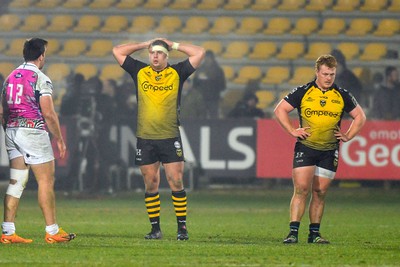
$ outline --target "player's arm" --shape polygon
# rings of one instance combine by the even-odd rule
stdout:
[[[289,116],[289,113],[294,110],[294,107],[287,102],[286,100],[282,99],[278,104],[274,110],[275,118],[287,133],[288,133],[292,136],[298,138],[305,139],[310,136],[310,133],[306,131],[310,127],[300,128],[294,128],[291,120]]]
[[[53,102],[52,97],[51,95],[42,95],[40,98],[40,103],[42,114],[46,122],[48,128],[54,139],[56,140],[60,155],[62,159],[65,155],[66,150],[66,146],[63,139],[60,128],[60,125],[57,113],[55,111]]]
[[[4,104],[4,99],[2,94],[0,97],[0,120],[1,124],[3,127],[4,130],[6,127],[6,116],[4,108],[3,109],[5,102]]]
[[[6,126],[3,114],[3,106],[4,105],[0,104],[0,119],[3,129],[5,129],[5,124]]]
[[[128,43],[115,46],[112,51],[114,57],[121,67],[127,56],[132,54],[137,51],[144,49],[147,49],[152,42],[157,39],[155,39],[147,41],[138,43]]]
[[[4,94],[1,94],[0,97],[0,119],[1,125],[2,125],[4,130],[6,129],[8,118],[10,115],[10,111],[8,108],[8,106],[6,98],[5,99]],[[4,88],[3,90],[5,90]]]
[[[184,53],[189,56],[189,60],[191,64],[194,68],[198,68],[198,67],[204,59],[205,53],[206,52],[204,48],[199,46],[193,45],[194,44],[180,43],[177,50]]]
[[[350,126],[346,132],[342,132],[339,128],[335,133],[336,138],[345,142],[349,141],[355,137],[360,131],[364,125],[366,121],[366,116],[363,110],[360,105],[357,105],[353,110],[349,112],[349,114],[353,119],[353,120]]]
[[[163,40],[167,43],[171,51],[172,49],[176,50],[186,54],[189,58],[189,60],[191,64],[195,69],[200,65],[204,58],[206,52],[204,48],[199,46],[187,43],[181,43],[173,42],[169,40],[165,39],[161,39]]]

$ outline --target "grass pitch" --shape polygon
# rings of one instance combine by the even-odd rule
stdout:
[[[164,236],[164,240],[144,240],[144,236],[150,229],[144,204],[143,193],[126,193],[115,196],[105,196],[82,199],[64,197],[61,193],[57,195],[58,222],[67,231],[76,232],[77,238],[69,243],[63,244],[46,244],[44,240],[44,223],[36,198],[36,192],[26,192],[22,199],[16,223],[17,231],[21,236],[35,239],[33,244],[0,245],[0,266],[7,266],[167,266],[400,266],[400,233],[398,229],[400,196],[398,189],[388,191],[370,188],[346,189],[332,188],[328,195],[325,213],[321,228],[322,235],[331,241],[330,245],[307,244],[308,216],[304,217],[300,228],[299,243],[295,245],[286,245],[281,242],[288,232],[289,215],[288,211],[292,188],[283,189],[225,190],[197,191],[188,193],[188,227],[190,239],[186,241],[176,241],[176,221],[169,192],[161,193],[161,224]]]

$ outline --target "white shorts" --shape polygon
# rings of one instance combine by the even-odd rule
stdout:
[[[35,129],[27,128],[7,128],[5,135],[5,143],[9,158],[11,160],[15,158],[23,156],[26,164],[39,164],[47,162],[54,160],[54,156],[48,132],[44,130]]]

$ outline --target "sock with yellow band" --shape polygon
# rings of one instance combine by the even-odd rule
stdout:
[[[152,226],[152,229],[156,230],[160,230],[160,197],[158,192],[156,193],[145,193],[145,203],[150,222]]]
[[[183,189],[184,190],[172,192],[172,198],[176,216],[178,225],[178,229],[186,225],[187,205],[187,199],[185,190]]]

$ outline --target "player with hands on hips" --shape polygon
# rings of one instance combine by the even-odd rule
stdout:
[[[305,212],[308,197],[311,192],[311,199],[309,203],[309,217],[310,223],[309,228],[308,243],[326,244],[330,243],[320,235],[320,226],[325,205],[325,199],[329,187],[336,174],[339,158],[339,141],[348,142],[357,135],[365,123],[366,117],[363,110],[350,92],[351,88],[340,88],[335,83],[337,60],[331,55],[322,55],[315,61],[315,71],[316,79],[304,85],[297,87],[280,101],[274,110],[275,118],[286,132],[297,139],[295,146],[293,161],[292,177],[294,189],[290,205],[290,232],[282,243],[289,244],[297,243],[300,222]],[[344,132],[340,126],[344,112],[348,113],[352,119],[350,127]],[[300,128],[294,127],[288,114],[297,108],[300,119]]]

